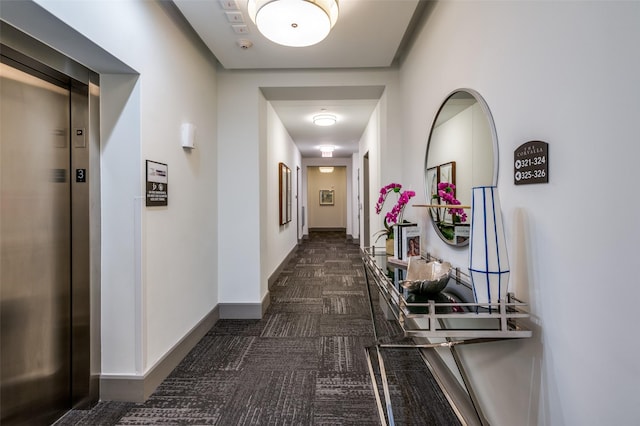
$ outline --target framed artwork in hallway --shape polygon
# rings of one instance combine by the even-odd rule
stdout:
[[[334,205],[334,190],[320,190],[319,193],[319,204],[322,205]]]
[[[279,185],[279,224],[284,225],[288,223],[292,220],[291,209],[291,196],[292,198],[291,189],[291,170],[284,163],[280,162],[279,165],[278,175]]]

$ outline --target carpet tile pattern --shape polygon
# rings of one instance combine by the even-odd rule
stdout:
[[[372,390],[369,377],[367,372],[347,374],[325,372],[320,374],[316,381],[315,404],[314,425],[380,425],[375,404],[357,403],[357,401],[368,401],[372,396]],[[348,409],[340,409],[343,407]]]
[[[312,424],[313,403],[317,370],[297,370],[283,369],[279,371],[270,370],[246,372],[245,380],[252,386],[242,386],[237,389],[225,410],[218,424],[225,425],[274,425],[278,424],[297,425]]]
[[[90,410],[70,410],[55,426],[140,425],[376,425],[381,424],[364,349],[375,342],[369,297],[360,249],[339,232],[313,232],[301,244],[270,289],[271,304],[261,320],[219,320],[158,388],[145,403],[100,402]],[[396,425],[459,425],[416,350],[401,350],[383,353],[388,370]],[[376,329],[379,335],[395,336],[401,331],[395,322],[383,320],[376,297],[374,305]],[[425,403],[425,394],[433,403]]]

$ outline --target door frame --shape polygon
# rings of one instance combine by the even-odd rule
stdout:
[[[362,243],[365,248],[370,246],[370,241],[371,237],[370,232],[370,187],[370,176],[369,153],[367,150],[363,157],[363,196],[363,218]]]

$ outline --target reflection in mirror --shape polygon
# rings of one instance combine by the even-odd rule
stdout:
[[[497,141],[494,124],[487,105],[478,93],[469,89],[462,89],[453,92],[445,99],[434,120],[429,137],[425,162],[425,179],[426,195],[431,220],[437,233],[444,242],[456,246],[464,246],[468,244],[471,197],[471,188],[475,186],[488,186],[495,185],[497,181]]]

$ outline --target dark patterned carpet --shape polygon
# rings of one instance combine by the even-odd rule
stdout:
[[[55,426],[85,425],[377,425],[381,423],[364,348],[374,343],[373,325],[360,249],[339,232],[313,232],[300,246],[271,289],[271,304],[262,320],[220,320],[216,324],[145,403],[100,402],[92,410],[71,410]],[[385,349],[383,353],[388,375],[396,425],[455,425],[459,423],[415,349]],[[396,334],[401,330],[392,322],[384,320],[375,300],[376,324],[379,336]]]

